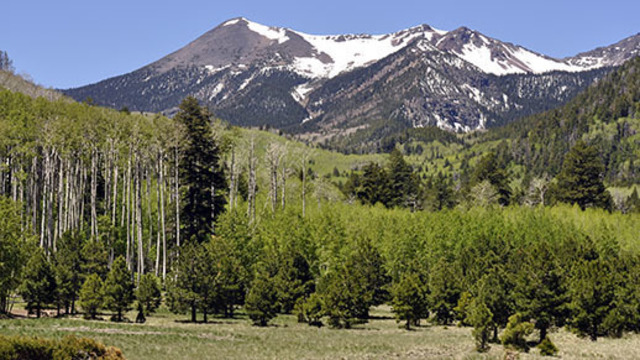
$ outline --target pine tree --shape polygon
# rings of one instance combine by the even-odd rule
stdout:
[[[614,269],[608,261],[599,258],[588,261],[583,261],[576,265],[575,273],[571,282],[571,307],[573,314],[570,323],[573,328],[581,335],[589,337],[592,341],[596,341],[599,336],[606,335],[607,332],[604,326],[605,320],[610,316],[610,312],[614,309],[614,302],[616,289],[615,282],[615,274]]]
[[[81,262],[82,273],[86,276],[92,274],[96,274],[105,280],[108,272],[108,255],[106,250],[101,242],[90,239],[82,246],[81,254],[82,264]]]
[[[499,164],[495,153],[491,152],[482,158],[476,166],[472,178],[471,186],[487,181],[495,188],[498,194],[498,203],[504,206],[509,205],[511,197],[511,189],[509,185],[509,176],[505,169]]]
[[[187,241],[205,242],[214,231],[213,225],[218,215],[223,212],[226,203],[225,194],[227,187],[221,161],[221,150],[212,133],[209,112],[205,107],[201,107],[196,99],[188,96],[180,105],[179,110],[174,120],[183,125],[186,131],[179,168],[182,188],[181,213],[182,230]]]
[[[388,171],[390,190],[389,206],[408,207],[415,209],[421,206],[419,202],[421,196],[420,181],[414,173],[412,167],[406,163],[402,154],[396,147],[390,153],[388,165]]]
[[[438,324],[446,325],[451,323],[455,317],[453,310],[457,305],[461,293],[460,284],[452,270],[452,265],[442,258],[436,264],[431,272],[429,280],[429,302],[431,310],[435,313],[435,319]]]
[[[525,320],[520,312],[510,316],[506,329],[503,332],[501,339],[503,345],[514,348],[517,350],[528,352],[529,346],[526,339],[534,330],[534,324]]]
[[[611,209],[612,203],[611,197],[602,181],[605,168],[599,157],[598,150],[593,146],[588,146],[585,142],[580,140],[576,144],[565,156],[561,172],[557,175],[556,196],[559,201],[577,205],[583,210],[589,207],[600,207],[606,209]]]
[[[136,298],[141,307],[143,314],[146,315],[153,313],[160,305],[162,298],[161,290],[158,278],[152,274],[144,274],[141,278],[140,282],[136,291]]]
[[[474,327],[473,334],[476,344],[476,350],[479,352],[485,352],[489,350],[489,337],[491,333],[492,319],[493,315],[485,303],[478,299],[474,299],[471,304],[469,311],[468,322]]]
[[[58,289],[57,293],[58,301],[60,305],[64,306],[66,313],[75,313],[75,305],[82,282],[83,284],[82,273],[82,261],[81,252],[77,250],[82,248],[82,238],[79,236],[74,236],[71,232],[67,232],[58,240],[57,251],[55,254],[55,266],[56,280]]]
[[[103,289],[104,285],[98,274],[91,274],[86,279],[80,290],[79,302],[82,309],[83,309],[85,318],[91,319],[95,319],[98,311],[103,306]]]
[[[190,312],[192,322],[196,322],[196,318],[197,310],[202,307],[203,302],[201,284],[202,280],[208,280],[202,275],[203,263],[203,259],[206,259],[206,251],[201,244],[192,243],[182,247],[173,272],[168,278],[167,291],[167,303],[171,311],[175,313],[182,314]]]
[[[246,299],[245,306],[245,310],[255,325],[260,326],[267,326],[268,322],[276,316],[278,308],[278,302],[277,293],[274,287],[273,280],[267,274],[259,273],[252,284]]]
[[[19,207],[12,201],[4,196],[0,196],[0,313],[4,313],[8,311],[8,297],[12,294],[14,290],[20,286],[20,276],[26,260],[28,259],[26,250],[24,246],[26,242],[24,238],[26,234],[22,231],[19,211]]]
[[[515,287],[513,291],[517,306],[523,318],[535,320],[535,326],[540,332],[540,341],[544,340],[551,326],[563,326],[568,316],[568,306],[569,296],[564,272],[553,250],[547,242],[539,241],[526,251],[525,258],[517,275]]]
[[[24,301],[27,303],[27,308],[29,311],[36,310],[36,316],[40,319],[42,307],[54,301],[56,294],[56,285],[55,274],[42,249],[38,248],[31,257],[26,265],[20,292]]]
[[[132,274],[127,268],[125,259],[120,255],[114,262],[105,282],[103,291],[104,297],[104,304],[106,308],[116,313],[115,320],[119,322],[123,320],[123,313],[131,309],[131,305],[134,299],[134,288],[132,280]]]
[[[428,315],[427,301],[424,287],[420,282],[419,277],[415,274],[407,274],[399,282],[395,284],[392,290],[392,308],[398,322],[405,321],[405,329],[410,330],[411,326],[418,323],[421,318],[426,318]]]

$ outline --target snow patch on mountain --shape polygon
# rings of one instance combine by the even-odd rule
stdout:
[[[278,41],[279,45],[291,39],[286,35],[286,30],[282,28],[272,27],[267,26],[246,20],[245,20],[249,29],[254,32],[259,34],[269,39]]]
[[[353,35],[321,36],[295,32],[314,47],[319,55],[324,54],[328,55],[332,61],[326,63],[316,57],[302,57],[296,58],[292,68],[304,75],[316,78],[332,78],[341,73],[350,71],[356,68],[365,66],[382,59],[403,48],[415,39],[422,37],[430,41],[435,34],[443,33],[443,31],[432,29],[428,31],[409,31],[412,29],[393,34],[379,35]]]

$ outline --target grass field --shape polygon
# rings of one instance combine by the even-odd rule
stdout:
[[[178,316],[162,311],[148,319],[146,324],[118,324],[107,321],[88,321],[78,318],[13,319],[0,321],[0,334],[11,335],[25,335],[56,338],[71,334],[82,337],[90,337],[109,345],[121,348],[128,359],[178,360],[183,359],[424,359],[505,359],[505,350],[495,343],[487,354],[479,354],[475,352],[470,328],[430,326],[424,326],[412,331],[407,331],[399,328],[387,306],[373,310],[374,319],[351,330],[333,330],[326,327],[316,328],[303,324],[298,324],[293,316],[279,316],[269,328],[254,327],[242,314],[235,320],[213,318],[208,324],[183,323],[184,316]],[[629,335],[621,339],[600,339],[596,342],[582,339],[561,329],[551,334],[552,339],[560,349],[560,357],[564,359],[636,359],[640,350],[640,335]],[[541,358],[534,349],[528,354],[519,354],[520,359]],[[136,318],[132,311],[128,318]]]

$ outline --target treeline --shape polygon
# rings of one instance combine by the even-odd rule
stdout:
[[[372,162],[364,166],[361,172],[352,171],[344,184],[337,184],[348,199],[356,199],[365,204],[374,205],[379,203],[388,208],[395,207],[404,207],[414,210],[431,210],[436,211],[457,206],[463,207],[519,204],[528,206],[547,205],[554,205],[559,202],[578,205],[583,209],[590,207],[599,207],[611,211],[615,209],[625,213],[640,211],[640,200],[636,188],[628,195],[614,200],[604,185],[605,169],[596,147],[587,145],[584,141],[579,141],[564,157],[561,169],[554,179],[546,175],[527,179],[528,183],[513,189],[513,174],[508,169],[504,154],[499,146],[497,152],[490,152],[479,159],[474,167],[466,166],[458,177],[450,177],[440,172],[433,176],[421,178],[411,165],[407,163],[399,149],[393,149],[385,166]]]

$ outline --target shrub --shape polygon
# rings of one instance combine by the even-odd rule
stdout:
[[[529,349],[526,339],[534,330],[534,326],[532,323],[523,321],[521,314],[517,313],[510,317],[506,328],[503,333],[501,338],[503,345],[527,352]]]
[[[543,338],[545,339],[536,347],[540,350],[540,354],[543,356],[553,356],[557,355],[558,351],[558,349],[552,341],[547,337]]]
[[[20,336],[6,336],[0,335],[0,359],[13,360],[56,360],[79,359],[106,360],[114,360],[125,359],[120,349],[113,347],[108,347],[92,339],[84,338],[78,338],[74,336],[68,336],[60,340],[42,339],[43,338]]]

